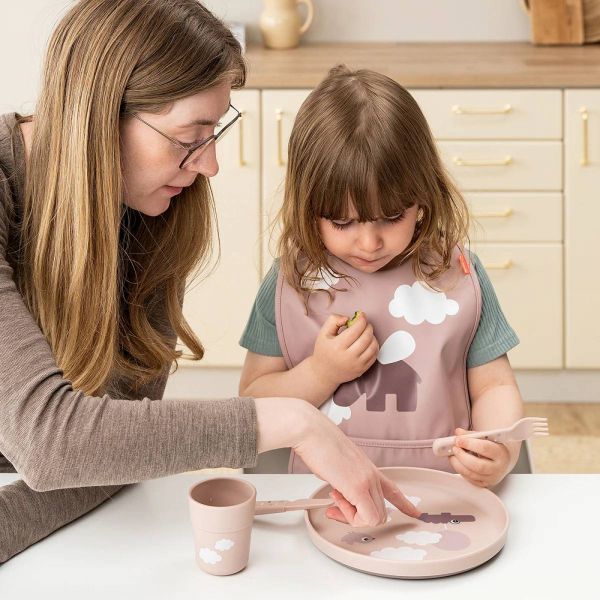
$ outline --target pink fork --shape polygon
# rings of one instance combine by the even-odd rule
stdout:
[[[533,436],[545,436],[549,435],[547,420],[545,417],[524,417],[509,427],[486,431],[475,431],[459,436],[481,439],[487,439],[495,442],[518,441],[522,441]],[[435,455],[440,456],[449,456],[453,454],[452,449],[456,442],[456,436],[448,436],[450,437],[439,438],[434,441],[432,448]]]

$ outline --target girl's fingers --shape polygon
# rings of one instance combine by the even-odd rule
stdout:
[[[483,440],[475,438],[462,437],[458,436],[455,443],[459,447],[463,449],[477,454],[483,458],[492,460],[500,458],[501,453],[501,448],[498,443],[487,440]]]
[[[462,463],[458,460],[456,456],[450,456],[449,459],[452,466],[456,472],[475,485],[482,487],[486,487],[486,483],[482,480],[480,475],[472,471],[468,468]]]
[[[367,350],[374,338],[373,329],[372,324],[367,324],[367,325],[361,335],[352,343],[348,349],[350,351],[356,356],[360,356],[363,352]]]
[[[488,458],[480,456],[478,457],[474,456],[459,446],[454,446],[453,451],[454,457],[469,470],[475,473],[480,477],[484,476],[488,476],[492,474],[494,470],[494,463]]]
[[[359,360],[363,361],[368,364],[374,362],[379,352],[379,345],[376,339],[374,337],[373,339],[365,351],[359,356]]]

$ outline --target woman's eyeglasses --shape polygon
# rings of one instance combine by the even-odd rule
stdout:
[[[227,132],[230,131],[234,123],[241,117],[241,113],[234,106],[230,104],[229,109],[223,119],[224,124],[212,135],[200,141],[192,143],[188,143],[182,142],[164,133],[134,113],[134,117],[170,141],[176,147],[186,152],[185,156],[179,165],[179,169],[183,169],[188,164],[196,160],[210,144],[215,143],[222,139]]]

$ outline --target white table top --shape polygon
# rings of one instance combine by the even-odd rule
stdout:
[[[21,600],[34,597],[49,600],[125,598],[166,599],[310,599],[424,598],[428,599],[505,598],[520,600],[600,597],[597,539],[600,535],[598,504],[600,497],[600,475],[510,475],[496,491],[505,503],[512,518],[507,543],[498,556],[475,570],[446,578],[423,580],[388,579],[356,572],[326,557],[310,543],[301,512],[262,516],[255,519],[249,565],[244,571],[229,577],[214,577],[199,570],[194,563],[192,534],[188,518],[187,490],[193,483],[206,477],[196,473],[180,475],[135,485],[76,522],[64,528],[0,566],[0,597]],[[257,487],[259,499],[293,499],[306,497],[323,483],[312,475],[260,475],[242,475]],[[0,474],[0,486],[14,480],[17,476]]]

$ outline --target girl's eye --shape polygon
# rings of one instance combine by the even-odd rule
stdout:
[[[383,219],[387,223],[396,223],[400,221],[404,218],[405,214],[405,210],[403,212],[391,217]]]
[[[353,221],[335,221],[331,220],[330,222],[334,228],[341,230],[343,230],[347,228],[351,225]]]

